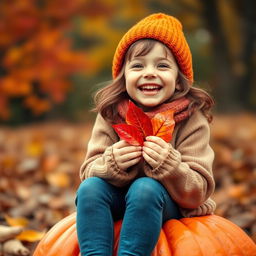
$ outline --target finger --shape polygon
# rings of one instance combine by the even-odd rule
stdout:
[[[149,156],[146,152],[143,152],[143,157],[146,162],[153,168],[156,168],[158,165],[157,161],[156,161]]]
[[[124,163],[125,162],[130,161],[134,159],[142,156],[142,152],[140,151],[136,151],[138,152],[134,152],[123,155],[119,157],[119,161]]]
[[[119,166],[120,169],[125,170],[134,165],[138,163],[141,159],[141,157],[137,157],[139,158],[136,158],[121,164]]]
[[[162,138],[155,136],[148,136],[147,138],[146,136],[146,141],[150,141],[155,143],[162,147],[165,147],[168,143],[163,140]]]
[[[143,147],[143,152],[145,152],[148,156],[156,161],[158,161],[159,157],[160,159],[160,154],[156,151],[148,147]]]
[[[140,146],[132,146],[131,145],[118,149],[120,155],[123,155],[134,152],[138,152],[142,151],[142,147]]]
[[[163,148],[154,142],[149,141],[145,141],[143,145],[143,147],[149,148],[155,151],[159,154],[162,152]]]

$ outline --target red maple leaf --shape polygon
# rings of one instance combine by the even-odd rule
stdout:
[[[144,138],[148,136],[153,135],[153,129],[150,118],[143,112],[143,110],[138,107],[131,101],[129,101],[128,112],[127,110],[126,119],[126,123],[133,126],[137,128]]]
[[[174,113],[174,110],[170,110],[156,114],[151,120],[143,111],[143,110],[138,107],[132,102],[130,100],[128,110],[126,116],[126,123],[113,125],[113,127],[121,139],[125,140],[132,145],[138,145],[142,146],[144,141],[147,136],[156,136],[160,137],[168,143],[171,139],[174,128],[175,122],[173,117]]]
[[[126,141],[130,144],[136,146],[142,146],[144,141],[144,138],[138,128],[134,126],[126,124],[118,124],[112,126],[115,130],[121,139],[125,140]]]

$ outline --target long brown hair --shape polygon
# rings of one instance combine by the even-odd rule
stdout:
[[[127,60],[129,60],[134,56],[144,56],[150,52],[156,43],[158,41],[151,39],[141,39],[132,44],[128,50],[126,54],[125,60],[122,68],[117,78],[112,81],[104,87],[97,91],[94,97],[95,107],[93,110],[101,114],[108,121],[112,122],[117,114],[117,110],[116,105],[126,98],[131,99],[126,91],[124,71],[124,67]],[[213,107],[214,103],[212,98],[205,90],[192,86],[190,81],[179,71],[177,79],[178,89],[177,87],[172,97],[167,101],[170,102],[185,96],[191,100],[191,102],[189,106],[189,110],[195,111],[200,109],[210,123],[212,120],[211,108]],[[168,53],[168,49],[166,46],[166,56]]]

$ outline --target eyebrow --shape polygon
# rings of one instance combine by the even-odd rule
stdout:
[[[169,59],[165,57],[159,57],[155,59],[157,60],[155,61],[159,61],[163,60],[168,61],[172,63],[174,63],[173,60]],[[128,61],[130,62],[138,60],[143,60],[143,57],[145,56],[139,56],[131,58],[132,59]]]

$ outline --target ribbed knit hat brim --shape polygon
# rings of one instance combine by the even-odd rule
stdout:
[[[170,49],[173,54],[182,73],[186,76],[189,81],[193,82],[193,77],[192,58],[191,54],[190,49],[186,40],[183,32],[181,23],[174,17],[162,13],[152,14],[153,15],[148,16],[140,21],[135,25],[123,36],[118,45],[114,55],[112,69],[112,74],[113,78],[117,77],[122,67],[125,56],[128,49],[135,41],[146,38],[153,39],[157,40],[163,43]]]

